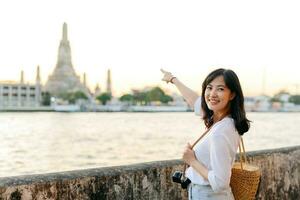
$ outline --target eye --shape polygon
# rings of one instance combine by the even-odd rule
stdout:
[[[213,88],[211,86],[207,86],[206,88],[207,90],[211,90]]]
[[[218,88],[218,91],[224,91],[224,88]]]

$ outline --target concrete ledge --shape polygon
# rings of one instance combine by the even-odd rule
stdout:
[[[123,166],[99,168],[54,173],[0,178],[0,199],[62,199],[154,199],[187,199],[186,191],[181,189],[179,185],[172,182],[171,177],[172,173],[177,170],[182,170],[183,166],[181,160],[171,160],[167,161],[162,161]],[[262,170],[262,176],[257,197],[257,199],[300,199],[300,146],[291,147],[276,149],[250,152],[247,154],[250,162],[260,166]]]

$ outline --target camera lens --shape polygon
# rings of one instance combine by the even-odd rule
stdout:
[[[172,176],[172,178],[173,182],[180,183],[181,183],[182,172],[178,171],[174,172],[174,174]]]
[[[182,179],[181,186],[183,189],[187,189],[188,185],[191,183],[190,179],[186,178],[183,180]]]

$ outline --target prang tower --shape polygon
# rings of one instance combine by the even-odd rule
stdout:
[[[107,74],[107,80],[106,87],[107,85],[106,92],[112,95],[112,91],[111,78],[111,73],[110,69],[108,69]]]
[[[73,67],[71,57],[71,51],[70,44],[68,40],[67,28],[67,24],[65,22],[63,25],[63,30],[62,39],[59,46],[58,53],[57,63],[52,75],[50,75],[47,82],[45,86],[45,91],[49,91],[52,96],[59,96],[64,93],[79,91],[83,92],[89,96],[89,94],[88,90],[83,83],[80,82],[80,78],[76,73]]]

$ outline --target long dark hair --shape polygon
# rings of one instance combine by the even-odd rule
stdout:
[[[203,119],[206,126],[207,127],[208,127],[212,126],[213,122],[212,118],[213,116],[213,111],[209,109],[205,101],[205,92],[207,85],[217,77],[219,76],[223,76],[225,84],[229,88],[231,92],[235,93],[235,97],[230,101],[230,112],[229,112],[232,118],[234,119],[235,127],[240,135],[242,135],[249,130],[250,126],[250,122],[246,117],[246,115],[244,107],[244,97],[240,83],[238,78],[236,74],[232,70],[220,68],[213,71],[206,77],[202,85],[202,94],[201,105],[203,112]]]

